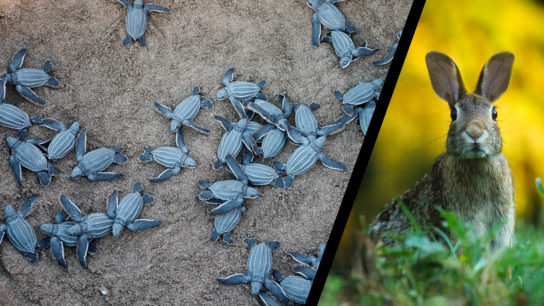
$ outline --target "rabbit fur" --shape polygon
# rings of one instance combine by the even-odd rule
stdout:
[[[442,218],[436,206],[451,212],[474,226],[479,236],[488,230],[493,223],[505,222],[490,245],[493,250],[499,250],[512,243],[515,219],[514,189],[511,171],[505,156],[501,153],[502,141],[499,129],[495,120],[497,113],[492,103],[508,88],[514,56],[511,52],[502,52],[492,56],[482,69],[476,89],[473,93],[467,93],[458,68],[451,58],[439,52],[433,51],[426,54],[426,62],[432,86],[438,96],[449,103],[452,120],[447,136],[446,151],[437,157],[430,172],[426,175],[409,190],[399,197],[423,229],[437,227],[445,232],[454,243],[456,239],[442,225]],[[390,235],[397,235],[410,228],[410,221],[394,199],[372,222],[369,227],[370,236],[374,241],[389,245],[397,243]]]

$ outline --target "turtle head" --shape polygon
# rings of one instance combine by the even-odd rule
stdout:
[[[250,187],[248,187],[246,195],[246,198],[255,198],[259,196],[259,192],[254,188]]]
[[[339,63],[341,67],[342,68],[346,68],[352,61],[353,60],[349,57],[344,57],[342,58],[341,58]]]
[[[15,138],[10,136],[7,136],[6,139],[6,141],[9,147],[12,148],[13,148],[13,146],[19,141]]]
[[[77,165],[73,170],[71,173],[70,177],[73,178],[75,178],[83,175],[83,171],[79,165]]]
[[[51,224],[43,224],[39,227],[41,231],[47,235],[51,235],[50,236],[54,235],[54,233],[55,225]]]
[[[172,133],[176,132],[180,127],[181,126],[181,122],[175,119],[172,119],[171,122],[171,127],[170,125],[171,131]]]
[[[221,100],[227,98],[228,96],[228,92],[226,88],[224,88],[220,90],[217,94],[216,98],[217,100]]]
[[[6,219],[7,219],[12,216],[16,214],[17,213],[15,209],[9,204],[8,204],[5,209],[5,215]]]
[[[315,8],[316,10],[319,4],[319,0],[306,0],[308,6],[315,10]]]
[[[119,236],[121,232],[124,228],[123,224],[122,224],[118,222],[114,222],[112,226],[112,235],[115,237]]]
[[[191,158],[187,156],[183,163],[185,167],[190,168],[195,168],[197,167],[197,163]]]

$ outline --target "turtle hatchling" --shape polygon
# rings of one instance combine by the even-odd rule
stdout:
[[[55,224],[42,224],[39,229],[45,234],[49,236],[38,241],[38,246],[43,248],[50,246],[53,253],[58,262],[62,267],[67,268],[67,265],[64,254],[64,246],[77,246],[78,237],[76,236],[69,235],[68,230],[77,223],[70,221],[66,221],[69,216],[63,209],[55,217]],[[94,255],[98,249],[97,243],[93,240],[89,241],[88,254]]]
[[[321,33],[321,25],[322,25],[332,30],[343,31],[343,32],[352,33],[356,32],[355,28],[347,23],[345,18],[338,8],[332,3],[344,1],[345,0],[327,0],[323,1],[317,0],[307,0],[307,3],[315,12],[312,17],[312,44],[317,46],[318,44]]]
[[[195,161],[187,155],[188,150],[183,143],[181,135],[181,131],[178,130],[176,140],[177,148],[173,147],[143,148],[144,152],[143,154],[139,156],[140,161],[144,162],[151,161],[155,161],[164,166],[168,167],[168,169],[164,171],[156,178],[150,179],[150,182],[161,182],[166,180],[175,175],[179,174],[182,167],[191,168],[196,168],[197,166]]]
[[[38,260],[38,253],[36,249],[37,245],[37,240],[35,232],[31,225],[25,219],[34,203],[37,199],[38,195],[33,195],[26,200],[21,206],[19,210],[17,211],[8,203],[5,209],[5,213],[6,225],[0,225],[0,244],[5,233],[12,244],[34,263]]]
[[[78,207],[72,202],[68,198],[65,194],[61,194],[60,201],[64,209],[75,222],[68,230],[68,234],[74,236],[78,237],[77,244],[77,250],[79,261],[83,268],[87,268],[86,256],[90,249],[90,244],[93,240],[104,236],[111,232],[115,216],[115,212],[116,208],[111,201],[108,201],[108,205],[106,213],[92,213],[84,217]]]
[[[141,195],[143,188],[141,183],[137,182],[134,186],[131,193],[127,194],[118,204],[117,190],[116,189],[108,199],[108,207],[116,207],[115,216],[112,228],[112,234],[116,238],[125,227],[132,231],[134,231],[152,228],[160,225],[163,221],[144,219],[135,219],[139,216],[144,204],[153,202],[154,198],[148,194]]]
[[[266,185],[276,185],[276,181],[279,177],[275,169],[267,165],[252,162],[253,155],[250,151],[246,149],[243,156],[243,160],[241,165],[239,165],[242,170],[246,175],[250,184],[253,185],[263,186]]]
[[[259,94],[261,89],[267,84],[264,80],[257,84],[243,81],[237,81],[233,82],[233,77],[235,68],[230,68],[225,74],[223,78],[223,83],[225,87],[218,92],[216,98],[218,100],[228,98],[241,118],[248,118],[242,102],[251,99],[255,97]]]
[[[376,49],[371,49],[366,47],[366,42],[362,47],[356,48],[351,38],[346,34],[340,31],[332,31],[330,36],[326,36],[322,38],[321,42],[327,42],[332,43],[334,49],[336,54],[340,59],[339,63],[342,69],[343,68],[347,67],[350,63],[354,61],[358,58],[364,56],[368,56],[372,54],[378,50]]]
[[[209,100],[201,101],[199,94],[200,90],[198,86],[196,86],[193,91],[192,95],[180,102],[173,111],[169,108],[157,102],[154,104],[158,111],[167,118],[171,120],[171,132],[173,133],[179,130],[181,125],[189,126],[203,133],[210,133],[210,130],[196,125],[193,121],[201,107],[209,109],[213,108],[213,103]]]
[[[280,243],[276,241],[270,241],[267,245],[264,241],[257,245],[255,239],[246,238],[245,241],[251,249],[247,263],[247,274],[240,273],[229,276],[226,278],[219,278],[217,279],[220,283],[228,285],[245,284],[251,283],[251,295],[256,296],[261,290],[263,285],[271,292],[275,295],[282,298],[282,300],[288,301],[279,284],[272,280],[270,277],[272,269],[272,250],[276,249],[280,247]]]
[[[239,166],[232,155],[227,155],[226,160],[228,166],[235,176],[236,176],[237,180],[225,180],[212,183],[201,181],[198,182],[199,186],[204,189],[201,193],[197,195],[196,199],[204,203],[219,205],[219,206],[211,211],[210,215],[215,216],[225,214],[242,206],[245,198],[255,198],[259,196],[259,192],[255,189],[248,186],[248,177]]]
[[[59,87],[59,81],[53,77],[49,76],[48,74],[53,68],[51,60],[46,60],[43,69],[31,69],[25,68],[21,69],[25,55],[29,51],[26,49],[20,49],[15,55],[9,66],[9,72],[1,76],[1,79],[5,77],[5,81],[2,81],[2,86],[0,86],[0,97],[5,97],[5,87],[6,83],[15,85],[17,92],[30,101],[41,105],[45,105],[46,101],[36,95],[31,89],[40,86]]]
[[[336,123],[332,125],[326,126],[320,129],[317,120],[314,115],[312,111],[318,109],[320,106],[320,104],[314,102],[309,105],[298,103],[294,103],[295,115],[295,122],[296,128],[289,127],[287,134],[292,141],[297,144],[300,144],[305,141],[301,139],[301,137],[318,136],[322,136],[331,134],[336,132],[344,126],[340,123]]]
[[[10,136],[6,136],[6,141],[12,152],[9,161],[15,175],[18,184],[22,187],[22,170],[21,166],[37,173],[41,184],[44,186],[48,186],[51,181],[51,177],[59,174],[58,170],[53,167],[48,161],[40,149],[30,140],[22,141]]]
[[[276,180],[277,186],[289,188],[292,184],[292,181],[295,176],[300,175],[308,171],[316,164],[317,160],[320,160],[323,165],[329,168],[343,171],[347,170],[347,166],[330,158],[322,152],[322,150],[327,136],[323,136],[316,138],[312,134],[308,137],[297,137],[294,141],[302,145],[294,151],[289,158],[286,164],[275,162],[272,164],[278,173],[285,173],[286,176]]]
[[[21,130],[25,130],[29,127],[34,123],[40,123],[41,119],[34,117],[29,117],[27,113],[15,106],[4,102],[5,101],[0,101],[0,125],[13,129],[21,131]]]
[[[76,151],[76,158],[79,163],[73,170],[70,176],[72,179],[81,176],[87,176],[90,181],[101,181],[112,180],[122,176],[122,173],[102,172],[113,163],[126,163],[129,159],[121,153],[124,150],[120,148],[100,148],[87,153],[86,152],[86,129],[81,131],[78,139]]]
[[[144,5],[142,0],[136,0],[132,3],[126,0],[117,0],[127,8],[126,21],[127,36],[124,40],[122,44],[126,46],[136,40],[141,46],[145,46],[146,42],[143,36],[147,26],[147,14],[150,12],[158,12],[169,13],[170,9],[156,5]]]
[[[226,131],[221,138],[217,154],[217,160],[212,167],[217,170],[221,168],[225,162],[225,159],[227,155],[237,156],[240,152],[243,144],[250,150],[252,151],[255,144],[254,135],[256,131],[260,129],[261,125],[255,122],[250,121],[247,119],[240,119],[237,123],[231,122],[220,116],[215,115],[214,118],[221,123],[221,124]]]
[[[379,89],[383,84],[383,79],[377,79],[370,82],[358,82],[349,90],[343,95],[339,91],[334,91],[334,95],[336,99],[341,100],[344,107],[344,112],[350,116],[353,112],[353,107],[361,105],[374,99],[378,99],[380,93]]]
[[[54,130],[59,131],[52,139],[49,144],[46,150],[47,152],[47,157],[50,161],[55,162],[64,157],[76,147],[76,137],[79,131],[79,122],[77,121],[75,122],[67,129],[65,125],[61,122],[57,120],[53,119],[43,119],[39,125],[47,127]]]
[[[214,221],[214,227],[212,233],[211,240],[214,242],[218,240],[221,235],[223,236],[223,240],[228,244],[232,244],[232,240],[230,238],[230,233],[238,223],[241,217],[242,213],[246,211],[246,206],[241,206],[224,215],[217,216]]]

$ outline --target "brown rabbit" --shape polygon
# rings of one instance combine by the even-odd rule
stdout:
[[[441,224],[442,218],[436,206],[454,213],[465,221],[474,225],[478,235],[483,235],[495,222],[506,222],[490,245],[492,249],[499,250],[512,243],[515,219],[514,191],[512,177],[508,162],[501,152],[502,140],[496,121],[497,113],[492,103],[508,88],[514,56],[511,52],[499,53],[491,57],[482,70],[474,93],[467,93],[457,66],[449,57],[441,53],[432,51],[426,55],[426,62],[433,89],[438,96],[448,102],[451,112],[452,121],[448,133],[445,152],[438,156],[433,165],[430,173],[425,175],[415,186],[399,197],[421,226],[443,228]],[[385,245],[392,245],[396,241],[387,235],[401,233],[410,228],[410,221],[394,199],[370,224],[370,236],[375,241],[380,241]],[[447,231],[450,239],[455,240]]]

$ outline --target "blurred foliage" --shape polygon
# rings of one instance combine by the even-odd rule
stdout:
[[[405,232],[405,246],[384,247],[377,249],[365,238],[366,230],[359,234],[359,251],[349,278],[332,273],[328,277],[319,305],[348,305],[352,304],[371,305],[541,305],[544,298],[544,232],[535,230],[534,226],[523,223],[516,227],[517,236],[512,246],[498,253],[490,251],[490,243],[500,227],[500,223],[482,237],[477,237],[475,229],[469,224],[465,224],[452,213],[442,211],[445,227],[450,229],[458,239],[454,242],[441,243],[432,240],[420,229]]]
[[[503,51],[512,51],[515,57],[509,89],[494,103],[498,110],[497,120],[503,139],[503,152],[509,161],[513,172],[518,221],[524,219],[536,225],[540,214],[540,200],[534,186],[534,179],[540,174],[544,174],[544,163],[539,162],[539,157],[544,156],[544,38],[542,30],[544,23],[544,8],[542,4],[534,1],[497,1],[469,0],[447,1],[427,0],[414,36],[361,185],[346,231],[357,231],[360,227],[357,217],[362,213],[370,221],[394,198],[409,189],[430,170],[435,158],[444,151],[447,132],[450,122],[448,105],[435,94],[431,86],[424,58],[426,53],[433,50],[442,52],[450,56],[460,69],[467,91],[471,91],[475,88],[481,68],[493,54]],[[345,262],[352,250],[350,239],[343,239],[337,254],[339,262]]]

